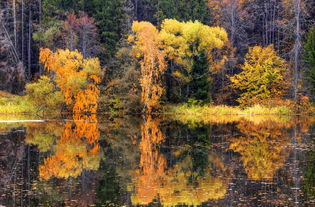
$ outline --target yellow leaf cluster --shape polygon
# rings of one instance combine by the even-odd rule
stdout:
[[[246,56],[245,63],[241,66],[242,72],[229,78],[232,83],[232,87],[241,91],[240,99],[238,97],[238,102],[242,104],[247,104],[259,101],[265,99],[280,98],[284,95],[289,86],[289,82],[287,78],[287,74],[286,70],[287,66],[285,60],[278,56],[272,45],[268,45],[270,46],[264,48],[260,46],[251,47]]]
[[[228,39],[226,31],[220,27],[210,27],[201,23],[198,21],[179,22],[179,21],[172,19],[165,19],[161,26],[161,30],[159,36],[160,46],[166,54],[168,59],[173,60],[177,63],[186,66],[189,70],[192,66],[192,62],[190,59],[194,56],[198,56],[201,52],[205,52],[210,59],[211,53],[213,49],[218,48],[222,48],[227,40]]]

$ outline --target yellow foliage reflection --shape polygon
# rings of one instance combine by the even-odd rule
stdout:
[[[174,206],[180,204],[199,205],[210,199],[219,199],[225,196],[228,183],[219,178],[213,176],[212,165],[209,163],[203,175],[199,175],[198,172],[194,172],[193,167],[193,161],[191,155],[184,156],[185,158],[168,169],[165,157],[158,150],[159,144],[165,139],[163,134],[159,127],[159,121],[149,117],[145,122],[141,124],[141,130],[142,138],[139,145],[140,155],[140,159],[139,168],[135,170],[132,174],[134,182],[134,192],[131,197],[132,203],[135,205],[146,205],[150,203],[155,199],[159,199],[159,200],[163,206]],[[210,162],[219,168],[224,172],[224,166],[222,160],[218,157],[209,155]],[[181,152],[175,152],[174,156],[180,156]]]
[[[27,144],[31,144],[36,145],[41,152],[48,152],[52,147],[56,139],[62,135],[64,128],[63,124],[55,122],[36,122],[34,123],[29,123],[27,126],[26,134],[26,138],[25,140]]]
[[[98,170],[100,161],[99,146],[98,141],[100,135],[97,126],[97,120],[96,115],[87,116],[85,115],[73,115],[74,122],[66,122],[64,129],[60,139],[56,141],[56,145],[54,147],[54,155],[49,157],[44,160],[44,164],[39,167],[39,174],[42,179],[48,179],[52,177],[63,178],[73,177],[77,177],[81,174],[83,170]]]
[[[272,179],[275,175],[276,171],[284,164],[286,157],[286,147],[289,142],[289,135],[286,131],[284,125],[280,125],[276,123],[272,122],[268,122],[257,124],[256,125],[248,121],[241,121],[237,126],[241,133],[245,135],[240,137],[231,139],[232,143],[229,148],[241,154],[241,159],[244,165],[249,178],[255,180],[268,179]]]
[[[196,206],[201,204],[206,201],[212,199],[216,200],[219,199],[224,198],[228,184],[228,183],[218,177],[214,177],[212,174],[212,170],[210,164],[205,171],[205,174],[201,176],[197,173],[192,171],[192,165],[193,165],[191,156],[187,156],[184,160],[177,164],[172,168],[167,171],[167,175],[163,177],[163,185],[159,186],[159,194],[161,202],[164,206],[174,206],[179,204],[183,204]],[[223,164],[221,159],[215,158],[211,161],[217,166]]]

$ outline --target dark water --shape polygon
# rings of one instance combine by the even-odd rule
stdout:
[[[109,118],[92,116],[94,117],[72,117],[76,120],[50,120],[43,122],[24,122],[0,123],[0,206],[23,206],[27,207],[46,206],[147,206],[315,206],[315,126],[309,117],[293,117],[289,118],[259,117],[242,118],[238,117],[213,117],[207,120],[199,120],[192,122],[187,120],[177,121],[164,118],[140,117]]]

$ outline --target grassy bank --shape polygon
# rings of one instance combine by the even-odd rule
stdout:
[[[169,114],[182,114],[199,116],[210,115],[266,115],[291,115],[292,111],[289,107],[285,106],[267,107],[260,105],[255,105],[250,107],[244,108],[233,106],[220,105],[216,106],[212,105],[204,105],[202,106],[196,105],[180,104],[178,105],[169,105],[164,107],[164,113]]]
[[[244,120],[250,121],[257,124],[265,122],[269,122],[284,123],[289,122],[293,113],[289,107],[283,106],[271,107],[267,107],[260,105],[255,105],[251,107],[244,108],[232,106],[218,105],[220,106],[207,105],[201,106],[195,105],[182,104],[178,105],[169,105],[164,107],[164,113],[172,119],[180,121],[184,123],[229,123],[237,121]]]
[[[34,106],[31,105],[27,100],[25,96],[22,96],[14,95],[1,91],[0,92],[0,113],[5,114],[9,114],[28,113],[32,113],[36,112]]]

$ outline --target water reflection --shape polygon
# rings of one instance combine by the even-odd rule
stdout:
[[[99,152],[100,148],[98,143],[100,135],[97,125],[97,120],[96,115],[86,116],[88,115],[73,115],[73,122],[66,122],[63,127],[55,123],[53,124],[44,124],[44,126],[39,128],[35,128],[31,125],[28,127],[26,141],[28,143],[37,145],[40,152],[47,152],[49,149],[53,154],[48,157],[44,160],[43,164],[39,166],[39,177],[46,180],[52,177],[60,178],[77,177],[82,174],[82,170],[96,170],[99,168],[100,156]]]
[[[280,206],[295,206],[312,204],[315,197],[314,142],[313,121],[308,117],[256,117],[230,117],[206,118],[201,120],[175,117],[175,120],[150,117],[138,117],[111,118],[82,115],[74,115],[71,120],[36,122],[6,123],[0,124],[0,158],[2,178],[0,180],[0,205],[11,206],[82,206],[137,206],[142,205],[176,206],[180,205],[193,206],[203,205],[210,206],[251,206],[255,205]]]
[[[142,138],[139,146],[140,152],[140,161],[139,168],[135,170],[134,177],[134,192],[132,195],[132,204],[137,205],[146,205],[157,199],[163,206],[174,206],[179,204],[194,205],[199,205],[210,199],[219,199],[224,197],[227,189],[227,183],[217,176],[217,170],[224,174],[225,169],[222,160],[211,151],[211,145],[209,141],[209,135],[207,127],[189,128],[190,133],[194,133],[195,136],[191,143],[182,143],[182,145],[174,146],[175,150],[167,155],[162,153],[158,150],[160,143],[166,139],[159,127],[159,121],[153,119],[149,116],[141,125]],[[172,157],[173,162],[167,164],[166,157]]]

